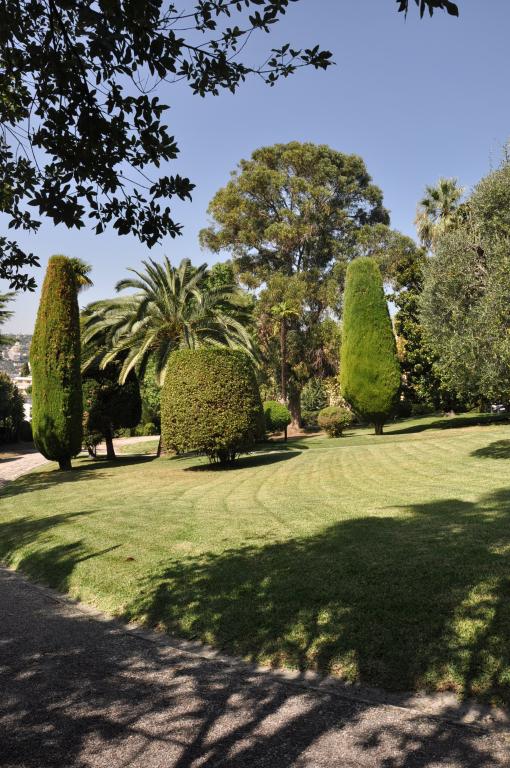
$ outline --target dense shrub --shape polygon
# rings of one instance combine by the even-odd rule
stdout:
[[[347,270],[344,298],[341,361],[341,386],[343,396],[356,413],[374,425],[376,434],[382,434],[384,422],[395,407],[401,379],[394,335],[379,268],[374,259],[361,256],[350,263]]]
[[[318,426],[318,420],[319,410],[303,410],[301,415],[302,419],[303,426],[306,428],[314,428]]]
[[[26,442],[32,442],[33,440],[32,427],[30,422],[26,420],[23,420],[20,425],[18,432],[18,437],[21,441]]]
[[[238,454],[250,450],[256,442],[264,437],[264,419],[258,387],[250,360],[243,353],[224,348],[203,348],[195,350],[177,350],[170,356],[161,398],[162,444],[165,450],[173,450],[179,453],[191,451],[206,454],[210,460],[225,464],[235,459]]]
[[[23,398],[17,387],[6,373],[0,371],[0,442],[13,442],[18,439],[20,428],[24,418]]]
[[[58,461],[61,469],[71,469],[71,458],[81,450],[83,406],[80,366],[81,359],[80,330],[75,270],[71,259],[64,256],[52,256],[49,261],[43,287],[31,346],[30,361],[33,383],[32,427],[36,446],[47,459]]]
[[[285,438],[287,435],[287,428],[291,421],[291,415],[287,407],[283,404],[279,402],[271,400],[272,401],[266,401],[263,405],[265,424],[266,430],[269,432],[285,432]]]
[[[139,424],[136,428],[134,433],[138,436],[151,436],[159,434],[158,430],[156,426],[153,422],[149,422],[145,424]]]
[[[317,378],[311,378],[304,386],[301,393],[301,407],[303,411],[317,412],[327,407],[329,400],[327,391],[322,380]]]
[[[159,434],[161,419],[160,413],[161,407],[160,403],[161,397],[161,389],[158,383],[155,371],[155,365],[153,361],[149,361],[144,374],[140,381],[140,392],[142,400],[142,423],[152,423],[156,425],[157,434]]]
[[[331,437],[340,437],[344,429],[352,423],[353,418],[350,410],[341,406],[330,406],[321,410],[318,415],[318,425]]]

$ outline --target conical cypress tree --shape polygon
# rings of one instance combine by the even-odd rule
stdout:
[[[394,407],[400,386],[400,368],[397,356],[395,340],[379,267],[372,258],[363,257],[354,260],[348,265],[344,298],[341,363],[341,387],[343,396],[357,413],[375,426],[375,434],[382,434],[384,422]]]
[[[42,291],[30,354],[32,374],[32,426],[35,445],[45,457],[58,462],[61,469],[71,469],[71,458],[80,451],[82,438],[82,421],[83,409],[80,367],[80,329],[76,279],[72,260],[64,256],[52,256],[49,261]]]

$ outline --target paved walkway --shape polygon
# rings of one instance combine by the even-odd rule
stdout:
[[[262,673],[237,662],[219,658],[183,644],[134,632],[82,609],[0,567],[0,765],[4,768],[249,768],[426,768],[507,768],[510,764],[509,731],[455,724],[461,710],[453,705],[439,717],[426,716],[417,709],[387,705],[320,689],[270,673]]]
[[[26,444],[20,443],[12,446],[3,446],[0,455],[0,487],[6,483],[15,479],[48,462],[36,449]],[[114,444],[115,448],[125,445],[157,440],[157,436],[138,436],[136,437],[114,439]],[[105,454],[106,450],[104,444],[97,447],[99,455]]]
[[[0,456],[0,488],[7,482],[14,480],[22,475],[27,473],[41,465],[47,463],[47,460],[34,448],[20,444],[3,447]]]

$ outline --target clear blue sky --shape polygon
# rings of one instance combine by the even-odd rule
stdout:
[[[113,287],[128,266],[137,266],[144,257],[166,254],[175,262],[188,255],[196,264],[216,258],[199,250],[197,231],[207,223],[206,208],[212,196],[226,181],[239,160],[261,145],[297,140],[326,143],[343,152],[361,154],[375,182],[382,188],[394,227],[412,235],[416,204],[426,183],[434,183],[441,175],[457,177],[468,189],[499,160],[502,146],[510,136],[510,100],[508,95],[510,0],[458,0],[461,11],[460,20],[438,13],[420,22],[414,8],[407,20],[396,12],[396,0],[299,0],[269,36],[261,34],[249,49],[249,58],[259,62],[269,48],[290,40],[295,46],[319,45],[332,51],[337,65],[326,72],[302,71],[271,89],[256,80],[247,83],[235,96],[228,94],[200,99],[182,84],[167,87],[162,99],[171,106],[167,121],[181,148],[180,158],[167,170],[187,175],[197,184],[192,203],[174,205],[175,218],[184,225],[184,235],[149,251],[132,238],[108,233],[100,236],[44,225],[36,236],[22,238],[22,243],[40,256],[43,268],[50,254],[59,253],[80,257],[93,264],[94,287],[81,295],[82,303],[114,294]],[[20,295],[15,304],[16,315],[5,328],[12,332],[31,333],[39,300],[36,295]],[[39,285],[43,277],[43,269],[36,270]]]

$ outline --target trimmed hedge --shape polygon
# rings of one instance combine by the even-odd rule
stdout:
[[[80,366],[81,359],[80,329],[75,270],[71,259],[57,255],[50,258],[45,276],[30,353],[30,363],[32,374],[32,425],[34,441],[39,451],[48,459],[58,462],[61,469],[70,469],[72,457],[80,452],[82,441],[82,426],[83,408]]]
[[[283,432],[292,420],[291,415],[287,407],[282,403],[275,401],[266,401],[263,406],[266,430],[269,432]]]
[[[318,415],[318,425],[331,437],[340,437],[344,429],[352,423],[353,419],[352,413],[348,409],[341,406],[331,406],[321,410]]]
[[[401,380],[400,367],[397,355],[396,344],[379,267],[373,258],[360,257],[350,263],[347,270],[344,302],[340,375],[342,395],[356,413],[375,426],[376,434],[382,434],[384,422],[396,405]]]
[[[264,420],[260,395],[252,365],[248,357],[242,353],[225,348],[202,348],[195,350],[177,350],[170,355],[161,397],[161,423],[162,445],[165,450],[172,450],[178,453],[195,452],[207,455],[211,461],[217,461],[222,464],[230,463],[241,453],[249,451],[257,441],[264,438]]]

